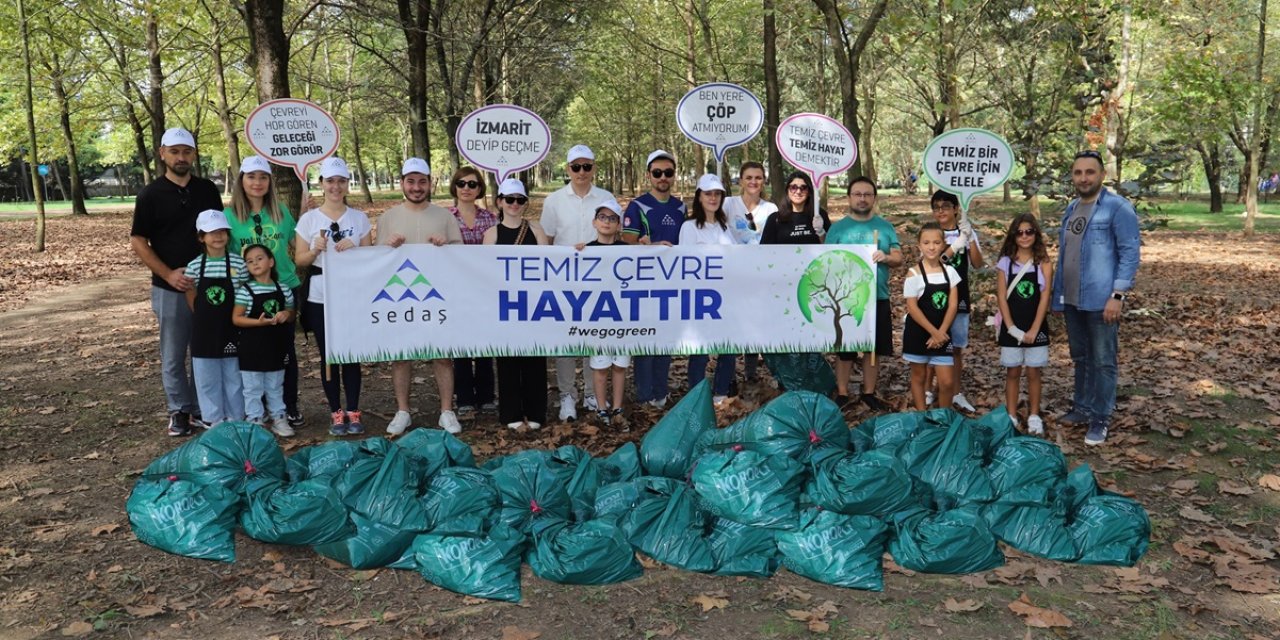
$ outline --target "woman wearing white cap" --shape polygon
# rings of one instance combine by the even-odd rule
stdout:
[[[679,234],[679,245],[736,245],[737,241],[730,229],[727,216],[723,208],[725,189],[719,177],[713,174],[704,174],[699,180],[695,193],[689,219],[683,222]],[[736,356],[732,354],[718,355],[713,384],[714,403],[720,405],[730,393],[735,373]],[[705,378],[709,355],[690,355],[688,363],[688,383],[690,390]]]
[[[301,282],[289,250],[296,231],[295,220],[285,205],[277,200],[273,183],[270,164],[263,157],[251,156],[241,161],[239,177],[233,184],[231,205],[224,210],[231,228],[230,250],[236,254],[242,254],[245,248],[254,244],[266,246],[272,253],[280,285],[291,290],[294,301],[298,300]],[[283,390],[288,424],[272,425],[273,430],[282,436],[292,436],[294,428],[303,425],[303,418],[298,403],[298,370],[294,336],[295,322],[287,322],[288,342]]]
[[[372,226],[366,214],[347,206],[345,198],[348,192],[350,174],[346,163],[338,157],[329,157],[321,163],[321,184],[323,191],[323,202],[320,207],[306,212],[298,221],[294,241],[295,264],[301,269],[309,269],[311,276],[321,275],[325,264],[324,258],[327,251],[343,251],[372,244]],[[359,435],[364,432],[359,405],[362,378],[359,364],[331,365],[322,364],[321,379],[332,416],[331,435]],[[312,286],[305,304],[304,328],[315,332],[317,347],[323,361],[325,353],[323,311],[325,302],[323,286]],[[339,396],[345,386],[346,410],[339,404]]]
[[[546,421],[547,401],[547,359],[543,357],[506,357],[497,359],[498,409],[499,421],[512,429],[517,429],[524,425],[531,429],[537,429]],[[485,231],[482,243],[488,245],[546,245],[548,240],[539,223],[525,219],[523,213],[527,210],[528,198],[523,184],[519,179],[508,178],[499,185],[498,193],[499,223]]]

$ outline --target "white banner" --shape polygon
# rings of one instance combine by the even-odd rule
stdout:
[[[589,247],[579,253],[570,247],[404,245],[400,248],[368,247],[327,254],[323,280],[312,286],[324,286],[327,358],[330,363],[345,363],[459,357],[605,355],[870,351],[874,340],[876,273],[871,258],[873,245]]]

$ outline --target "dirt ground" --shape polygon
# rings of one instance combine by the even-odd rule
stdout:
[[[583,638],[1082,638],[1135,639],[1280,638],[1280,336],[1280,255],[1272,237],[1162,232],[1146,235],[1142,271],[1121,332],[1121,400],[1108,446],[1085,449],[1081,431],[1049,423],[1048,435],[1075,462],[1088,462],[1108,487],[1139,499],[1150,512],[1153,529],[1150,551],[1134,569],[1069,565],[1009,554],[1006,567],[970,576],[915,575],[888,564],[882,594],[827,587],[782,570],[770,580],[720,578],[651,565],[641,579],[605,587],[563,586],[539,580],[525,568],[523,603],[510,605],[462,597],[433,586],[411,571],[352,571],[325,561],[309,549],[271,546],[238,536],[236,564],[224,564],[172,556],[135,541],[123,505],[141,468],[177,443],[165,436],[155,321],[149,308],[147,275],[127,249],[128,213],[51,218],[49,252],[31,255],[31,221],[0,221],[0,629],[0,638],[87,636],[122,638]],[[629,435],[558,424],[535,435],[500,430],[493,415],[470,420],[462,436],[482,458],[525,448],[577,444],[599,454],[641,437],[657,416],[638,411]],[[984,412],[1002,402],[1003,376],[990,332],[980,326],[994,304],[991,293],[976,298],[974,345],[964,379],[965,394]],[[299,343],[305,358],[302,390],[307,424],[288,449],[324,441],[324,409],[314,345]],[[370,433],[379,433],[393,412],[389,367],[367,366],[364,401]],[[1061,323],[1045,379],[1046,416],[1065,411],[1071,380]],[[896,360],[885,367],[880,393],[900,407],[906,401],[906,370]],[[725,424],[777,393],[764,385],[744,386],[742,396],[719,416]],[[415,399],[419,423],[434,423],[434,384],[421,366]],[[979,293],[993,290],[990,274],[976,278]],[[848,415],[851,426],[868,416],[855,408]],[[1022,596],[1041,611],[1014,604]],[[913,220],[892,217],[908,229]]]

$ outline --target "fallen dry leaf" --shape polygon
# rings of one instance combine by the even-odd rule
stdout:
[[[1235,484],[1225,480],[1219,480],[1217,487],[1219,493],[1225,494],[1245,496],[1255,494],[1254,490],[1247,486]]]
[[[1016,614],[1024,618],[1025,623],[1029,626],[1039,628],[1072,627],[1073,623],[1064,615],[1051,609],[1042,608],[1032,604],[1024,592],[1018,600],[1009,603],[1008,608]]]
[[[984,603],[971,599],[957,600],[952,597],[948,597],[943,604],[945,610],[953,613],[972,612],[981,609],[984,605]]]
[[[60,630],[62,636],[74,637],[83,636],[93,633],[94,630],[92,625],[83,621],[78,621],[70,624]]]
[[[657,629],[650,630],[646,632],[646,638],[650,635],[658,637],[672,637],[678,630],[678,626],[673,622],[668,622],[661,627]]]
[[[91,536],[96,536],[113,533],[121,527],[121,525],[117,523],[113,523],[109,524],[103,525],[94,528],[91,532]]]
[[[785,611],[793,619],[806,623],[807,627],[811,632],[824,633],[830,630],[829,620],[838,612],[838,607],[834,602],[827,600],[821,605],[810,610],[789,609]]]
[[[541,637],[541,632],[525,630],[515,626],[506,626],[501,629],[502,635],[502,640],[535,640]]]
[[[160,615],[164,613],[164,609],[160,607],[152,605],[144,605],[142,606],[126,606],[125,611],[130,615],[137,618],[148,618]]]
[[[1272,491],[1280,491],[1280,476],[1273,474],[1265,474],[1259,478],[1258,483],[1261,486]]]
[[[693,604],[702,606],[702,612],[708,612],[714,609],[724,609],[730,602],[726,599],[705,594],[701,594],[690,599]]]
[[[1213,517],[1198,508],[1190,506],[1184,506],[1178,511],[1179,516],[1195,522],[1208,523],[1216,521]]]

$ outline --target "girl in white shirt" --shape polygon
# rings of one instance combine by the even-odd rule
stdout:
[[[705,174],[699,179],[689,220],[684,222],[680,230],[679,245],[703,244],[708,245],[734,245],[738,243],[729,229],[727,217],[722,206],[725,193],[725,189],[719,177],[713,174]],[[713,384],[714,403],[719,406],[728,396],[735,376],[736,358],[735,354],[723,354],[718,356]],[[688,384],[690,391],[705,378],[709,355],[690,355],[688,365]]]

